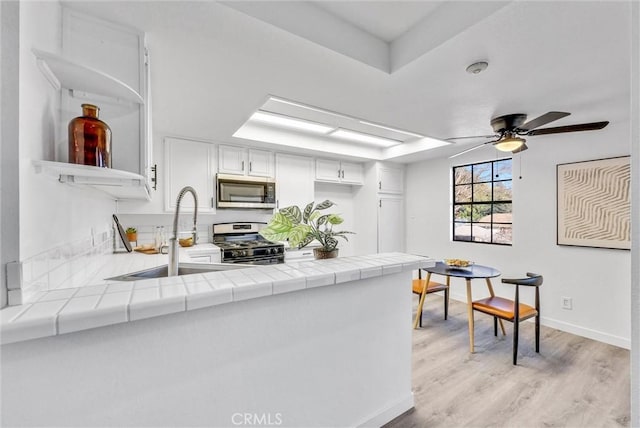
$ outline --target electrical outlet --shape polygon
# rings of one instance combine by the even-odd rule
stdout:
[[[563,309],[571,310],[572,308],[572,298],[570,297],[561,297],[561,305]]]

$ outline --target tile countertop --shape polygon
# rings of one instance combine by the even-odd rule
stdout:
[[[85,287],[54,290],[42,293],[34,303],[6,307],[0,310],[0,343],[5,344],[78,331],[222,304],[316,287],[331,285],[431,266],[436,263],[433,259],[402,253],[384,253],[363,256],[341,257],[334,259],[305,261],[240,269],[126,282],[97,279]],[[101,278],[135,271],[167,263],[167,255],[129,255],[125,263],[112,263],[108,271],[100,271]],[[115,253],[113,257],[123,256]]]

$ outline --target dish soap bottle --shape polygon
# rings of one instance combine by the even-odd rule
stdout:
[[[109,126],[98,118],[99,108],[91,104],[82,104],[82,115],[71,120],[68,127],[69,139],[69,162],[71,163],[111,168],[111,130]]]

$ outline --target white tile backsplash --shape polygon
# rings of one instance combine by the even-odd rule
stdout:
[[[83,285],[98,271],[102,268],[104,261],[102,255],[112,253],[113,235],[112,231],[103,231],[91,236],[69,241],[24,260],[20,263],[21,279],[19,286],[11,289],[9,295],[9,305],[16,305],[33,302],[41,297],[41,293],[59,289]]]

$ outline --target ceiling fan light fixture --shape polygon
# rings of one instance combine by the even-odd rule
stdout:
[[[522,138],[518,137],[509,136],[501,140],[495,143],[494,142],[494,147],[498,150],[506,152],[511,152],[520,148],[524,144],[526,140]]]

